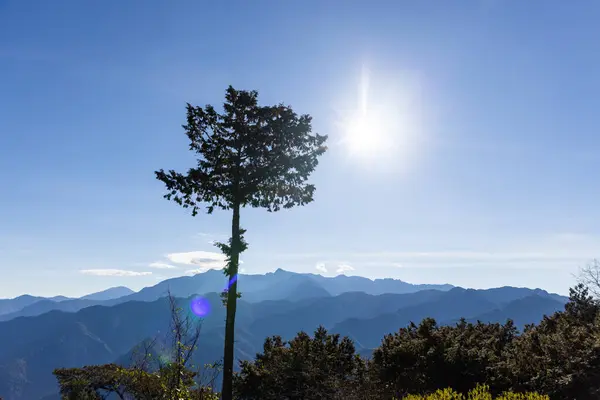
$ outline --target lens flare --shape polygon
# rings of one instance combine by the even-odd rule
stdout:
[[[207,298],[199,297],[195,297],[191,302],[191,310],[196,316],[200,317],[204,317],[208,315],[210,313],[211,309],[211,305]]]
[[[238,276],[237,274],[230,279],[226,288],[225,289],[226,291],[229,290],[234,283],[237,282]]]

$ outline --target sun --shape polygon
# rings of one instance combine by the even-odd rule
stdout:
[[[372,157],[382,153],[391,144],[387,134],[390,128],[390,122],[386,121],[384,116],[374,110],[365,109],[360,111],[357,115],[350,117],[346,125],[343,140],[351,156]]]
[[[346,155],[362,167],[380,167],[386,170],[396,170],[398,166],[404,168],[410,162],[415,152],[416,137],[415,110],[410,101],[411,90],[405,86],[399,85],[392,79],[386,79],[380,74],[378,75],[380,86],[371,88],[368,70],[363,68],[358,87],[358,103],[355,107],[345,108],[342,112],[338,121],[339,133],[339,142],[345,150]]]

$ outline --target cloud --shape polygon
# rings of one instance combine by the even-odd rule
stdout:
[[[328,272],[326,267],[325,264],[326,263],[317,263],[315,267],[315,269],[319,272],[323,273],[327,273]]]
[[[185,273],[187,275],[194,275],[206,272],[206,270],[204,269],[202,269],[198,268],[200,269],[194,269],[186,270]]]
[[[184,252],[167,254],[166,256],[172,263],[177,264],[195,266],[198,268],[187,270],[186,273],[197,273],[204,272],[210,269],[223,269],[226,263],[226,256],[221,253],[202,251],[194,251],[192,252]]]
[[[143,272],[127,270],[113,269],[87,269],[85,270],[80,270],[80,273],[85,275],[100,276],[109,276],[128,277],[147,276],[152,274],[152,272]]]
[[[148,267],[158,269],[177,269],[177,267],[173,265],[165,263],[159,262],[153,262],[148,265]]]
[[[554,251],[514,252],[453,251],[405,252],[376,252],[354,253],[324,253],[285,255],[279,256],[277,258],[309,258],[324,259],[326,264],[344,264],[349,261],[354,265],[364,267],[368,266],[391,267],[450,267],[461,266],[465,267],[478,266],[483,267],[490,266],[501,266],[506,268],[568,266],[579,265],[586,260],[592,259],[598,255],[597,247],[592,251],[582,247],[581,251],[573,246],[567,250],[556,244]]]
[[[353,267],[347,264],[339,264],[337,269],[336,271],[338,274],[342,274],[346,272],[353,271],[354,269]]]

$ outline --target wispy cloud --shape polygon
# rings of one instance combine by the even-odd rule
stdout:
[[[355,269],[351,266],[347,264],[339,264],[337,270],[335,271],[339,274],[343,274],[350,271],[354,271]]]
[[[80,273],[85,275],[100,276],[107,276],[128,277],[132,277],[147,276],[152,274],[152,272],[143,271],[145,272],[127,270],[113,269],[86,269],[84,270],[80,270]]]
[[[177,267],[173,265],[161,262],[155,262],[148,264],[148,267],[158,269],[177,269]]]
[[[350,252],[328,252],[284,253],[270,254],[278,259],[296,260],[305,259],[313,259],[330,264],[338,264],[333,260],[347,260],[353,264],[374,263],[428,263],[432,262],[455,263],[469,262],[484,263],[495,263],[499,262],[520,263],[551,262],[570,262],[599,257],[600,236],[574,232],[560,232],[532,237],[517,238],[503,244],[495,244],[493,248],[424,249],[423,251],[388,251],[384,249],[380,251]]]
[[[206,270],[204,269],[198,268],[200,269],[194,269],[186,270],[185,273],[187,275],[194,275],[206,272]]]
[[[222,253],[202,251],[194,251],[190,252],[172,253],[165,256],[170,261],[175,264],[188,265],[198,267],[186,271],[186,273],[197,273],[204,272],[210,269],[223,269],[226,263],[226,256]]]
[[[319,272],[323,273],[327,273],[328,271],[325,264],[321,262],[316,264],[315,269]]]
[[[522,260],[541,260],[564,259],[570,259],[576,255],[565,252],[561,253],[531,252],[490,252],[468,251],[436,251],[414,252],[391,252],[384,251],[380,252],[344,253],[315,253],[293,254],[277,254],[277,257],[295,259],[325,257],[366,259],[374,260],[395,258],[400,259],[431,260],[435,259],[446,260]]]

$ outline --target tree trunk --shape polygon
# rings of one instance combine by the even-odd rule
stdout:
[[[227,298],[225,335],[223,369],[222,400],[233,400],[233,389],[232,385],[234,357],[234,336],[235,318],[237,302],[237,278],[239,262],[239,257],[241,245],[240,230],[240,205],[236,204],[233,208],[232,231],[231,252],[229,270],[229,278]]]

